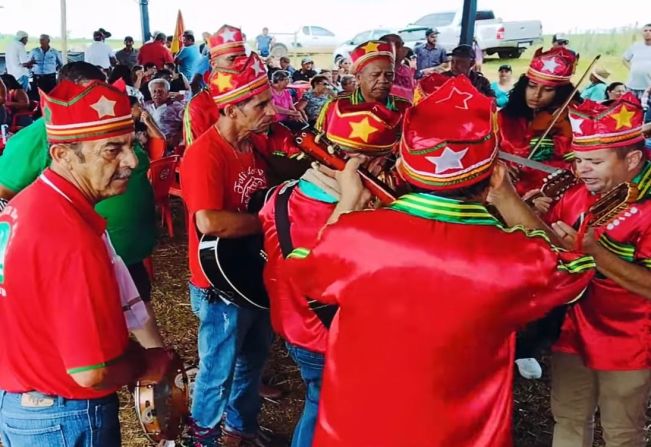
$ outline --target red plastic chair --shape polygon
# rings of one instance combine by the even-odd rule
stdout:
[[[15,133],[19,130],[26,126],[19,125],[21,118],[25,117],[30,118],[30,122],[34,121],[35,116],[39,109],[39,103],[36,101],[30,101],[29,106],[26,110],[22,110],[16,111],[12,109],[9,110],[12,120],[9,129],[10,133]],[[15,91],[11,91],[8,95],[11,101],[15,101]]]
[[[174,237],[172,214],[169,199],[169,192],[176,179],[176,174],[175,172],[178,161],[178,156],[171,156],[156,160],[151,162],[149,172],[149,177],[154,193],[155,204],[159,209],[161,213],[161,223],[165,225],[167,229],[170,238]]]

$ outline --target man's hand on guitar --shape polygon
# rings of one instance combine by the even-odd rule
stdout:
[[[335,171],[335,178],[339,186],[341,193],[341,198],[340,202],[352,210],[358,210],[364,208],[365,204],[371,199],[371,194],[363,185],[357,170],[364,161],[362,158],[356,157],[348,160],[343,171]]]
[[[523,196],[523,200],[528,203],[531,197],[538,196],[538,197],[533,198],[532,203],[534,210],[540,214],[546,214],[550,210],[552,205],[554,201],[552,198],[540,195],[540,189],[535,189],[530,191],[529,191]]]
[[[573,227],[562,221],[558,221],[551,225],[552,228],[562,242],[564,248],[574,251],[579,251],[583,253],[591,255],[594,254],[594,249],[599,246],[596,241],[593,228],[589,226],[582,240],[580,248],[577,245],[577,240],[578,232]]]

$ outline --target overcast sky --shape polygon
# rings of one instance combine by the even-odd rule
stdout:
[[[242,27],[251,39],[264,26],[268,26],[272,32],[292,32],[302,25],[321,25],[333,31],[342,41],[363,30],[380,26],[401,27],[429,13],[460,8],[461,0],[334,0],[297,2],[289,1],[255,0],[149,0],[151,30],[173,31],[177,10],[181,4],[186,28],[198,34],[204,31],[214,31],[225,23]],[[479,9],[490,8],[499,16],[506,20],[541,19],[545,33],[566,32],[578,29],[602,29],[651,22],[651,11],[648,0],[620,0],[615,3],[603,3],[589,0],[479,0]],[[139,7],[139,0],[67,0],[69,37],[92,37],[92,30],[102,27],[110,31],[119,39],[128,34],[141,39]],[[2,32],[12,34],[17,30],[24,30],[33,35],[47,33],[53,36],[60,36],[60,0],[0,0],[0,23],[4,24]],[[647,17],[640,15],[646,9]]]

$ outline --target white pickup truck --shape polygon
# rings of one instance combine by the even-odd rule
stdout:
[[[486,55],[498,54],[500,58],[519,58],[527,47],[542,42],[542,25],[539,20],[517,21],[504,21],[500,18],[496,18],[493,10],[478,10],[476,15],[475,28],[475,36],[480,47]],[[426,15],[412,24],[408,28],[436,28],[439,32],[438,44],[450,52],[460,42],[462,12],[458,11],[439,12]],[[423,34],[422,42],[424,45],[425,39]],[[414,45],[418,46],[420,41]]]
[[[338,41],[334,33],[320,26],[307,25],[300,27],[295,33],[269,33],[274,37],[275,41],[271,49],[271,54],[277,57],[287,55],[289,51],[308,52],[318,53],[331,51],[338,45]]]

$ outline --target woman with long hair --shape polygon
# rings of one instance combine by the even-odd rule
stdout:
[[[533,154],[532,150],[550,125],[561,106],[572,93],[574,89],[571,80],[577,61],[576,53],[559,46],[544,53],[541,48],[536,51],[527,73],[522,75],[513,87],[506,105],[499,113],[499,122],[502,150],[527,158],[561,168],[568,168],[571,151],[572,130],[566,108]],[[526,168],[513,167],[513,172],[517,180],[516,187],[521,194],[540,187],[547,173]],[[580,102],[580,97],[576,95],[574,101]]]

